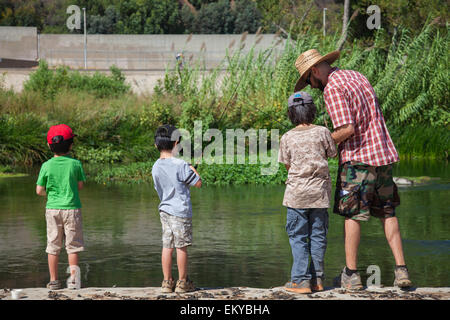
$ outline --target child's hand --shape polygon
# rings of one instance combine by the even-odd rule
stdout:
[[[195,168],[195,166],[194,168],[191,164],[190,167],[194,172],[194,173],[200,177],[200,178],[196,183],[194,186],[198,188],[200,188],[202,185],[201,177],[200,176]]]
[[[47,194],[46,195],[46,190],[44,186],[41,186],[37,185],[36,188],[36,194],[42,196],[46,196]]]

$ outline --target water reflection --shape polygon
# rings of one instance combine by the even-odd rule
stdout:
[[[190,249],[190,274],[198,287],[235,286],[268,287],[281,285],[288,281],[292,259],[287,236],[285,232],[286,209],[281,206],[284,186],[242,186],[238,187],[209,187],[192,191],[194,238],[194,244]],[[160,285],[162,278],[160,258],[161,246],[161,228],[157,211],[158,199],[152,185],[116,186],[109,187],[88,183],[81,194],[86,251],[80,255],[83,286],[95,287],[118,286],[139,287]],[[46,242],[46,231],[44,213],[45,199],[34,195],[35,177],[0,179],[0,238],[0,287],[42,287],[49,281],[45,250]],[[406,257],[412,279],[417,286],[450,286],[448,269],[450,246],[448,227],[449,209],[449,183],[441,181],[432,185],[418,187],[400,188],[401,204],[398,210]],[[379,221],[373,219],[362,225],[362,236],[359,253],[359,268],[365,282],[367,265],[376,264],[381,268],[383,285],[392,285],[394,262]],[[343,219],[331,213],[327,252],[325,258],[326,286],[331,286],[333,277],[339,273],[345,263],[343,239]],[[394,172],[408,172],[402,175],[430,175],[425,168],[429,168],[447,180],[448,174],[446,167],[422,167],[414,172],[399,165]],[[66,278],[67,256],[63,250],[60,260],[59,274],[62,279]]]

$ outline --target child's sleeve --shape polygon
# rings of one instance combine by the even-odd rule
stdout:
[[[331,136],[331,132],[327,129],[326,128],[324,142],[324,146],[326,150],[326,154],[328,158],[332,158],[337,156],[337,152],[336,145],[334,141]]]
[[[85,182],[86,180],[85,174],[81,163],[80,161],[79,166],[78,175],[77,179],[78,177],[78,182],[82,181]]]
[[[179,175],[180,181],[188,185],[189,186],[193,186],[198,182],[200,178],[190,167],[188,163],[184,162],[180,168]]]
[[[287,136],[283,135],[280,141],[280,144],[278,158],[278,162],[282,163],[286,165],[290,165],[291,160],[291,157],[289,149],[287,146],[286,141],[286,137]]]
[[[38,178],[36,184],[37,185],[44,187],[46,187],[47,183],[47,172],[45,164],[44,166],[43,164],[40,170]]]

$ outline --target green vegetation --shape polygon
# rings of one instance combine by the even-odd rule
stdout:
[[[284,183],[287,177],[287,172],[284,166],[280,166],[276,174],[272,175],[261,175],[261,168],[266,167],[268,165],[254,164],[234,164],[210,165],[202,163],[197,168],[202,178],[202,182],[207,185],[220,185],[267,184],[280,184]],[[151,171],[154,161],[147,162],[142,162],[132,163],[128,165],[122,165],[102,167],[94,165],[90,165],[86,167],[95,182],[104,184],[115,183],[139,183],[152,181]],[[331,168],[337,168],[337,161],[334,167],[332,160]]]
[[[43,59],[39,64],[37,71],[31,74],[29,79],[25,85],[25,90],[38,92],[42,94],[44,98],[54,99],[55,95],[59,92],[65,90],[70,90],[90,93],[99,98],[119,96],[129,91],[130,86],[124,83],[125,78],[117,67],[113,66],[110,69],[112,75],[108,76],[96,72],[91,76],[86,76],[77,71],[69,72],[69,67],[61,66],[54,70],[50,70],[46,62]]]
[[[4,178],[19,177],[23,177],[28,175],[29,174],[19,173],[15,173],[13,168],[9,166],[1,166],[0,164],[0,178]]]
[[[58,0],[49,2],[42,0],[0,0],[0,25],[13,26],[36,26],[41,33],[69,33],[66,24],[66,19],[70,16],[65,12],[70,5],[77,5],[81,8],[85,7],[87,14],[87,28],[89,34],[180,34],[193,32],[200,33],[241,33],[245,31],[254,32],[261,26],[261,14],[257,7],[257,2],[250,0],[236,0],[232,6],[229,0],[211,1],[186,1],[162,0],[117,0],[113,1],[91,0]],[[82,32],[83,28],[74,32]]]
[[[112,67],[110,75],[99,73],[89,75],[62,68],[52,70],[43,62],[26,83],[21,93],[15,93],[5,88],[0,89],[0,164],[13,166],[40,164],[51,156],[45,138],[49,126],[60,123],[69,124],[78,135],[73,152],[83,163],[92,164],[91,177],[98,182],[121,181],[149,181],[151,172],[151,165],[158,155],[153,138],[154,131],[160,124],[171,123],[192,132],[194,120],[202,120],[203,132],[210,128],[217,128],[225,134],[226,129],[279,129],[281,135],[292,127],[286,115],[286,102],[298,77],[294,62],[299,54],[311,48],[317,48],[322,53],[333,51],[339,38],[336,34],[325,38],[313,35],[295,40],[288,38],[283,50],[275,51],[273,47],[258,53],[252,47],[245,54],[240,43],[229,51],[221,66],[209,73],[203,72],[201,63],[186,62],[183,69],[168,70],[151,96],[137,96],[131,92],[120,70]],[[386,47],[387,32],[379,30],[372,45],[367,49],[355,41],[349,49],[344,49],[337,63],[340,68],[358,70],[368,77],[376,92],[389,129],[401,157],[422,157],[448,159],[450,111],[448,107],[450,80],[448,76],[448,29],[443,31],[431,22],[416,37],[400,27]],[[259,175],[261,165],[231,165],[209,166],[202,163],[199,168],[207,184],[248,183],[281,183],[285,178],[284,168],[272,176]],[[322,93],[308,88],[318,106],[317,124],[331,126],[331,122],[325,110]]]
[[[97,33],[104,34],[118,33],[123,34],[143,34],[224,33],[240,33],[245,32],[254,33],[260,26],[263,33],[274,33],[282,29],[290,31],[295,37],[315,33],[319,35],[322,31],[322,17],[323,7],[327,7],[326,22],[326,30],[330,34],[341,31],[344,0],[325,0],[321,1],[307,0],[139,0],[115,0],[111,1],[97,0],[0,0],[0,26],[36,26],[40,33],[69,33],[65,22],[69,16],[66,12],[68,6],[73,5],[86,8],[88,33],[93,34]],[[352,21],[349,32],[350,43],[353,39],[373,39],[374,31],[366,28],[366,21],[369,16],[366,11],[369,6],[375,4],[379,6],[382,17],[382,26],[391,36],[399,25],[419,33],[426,19],[440,17],[444,27],[449,15],[449,6],[440,0],[378,0],[374,3],[370,0],[349,1],[351,5],[349,15],[358,13]],[[73,31],[82,33],[83,26],[81,30]]]

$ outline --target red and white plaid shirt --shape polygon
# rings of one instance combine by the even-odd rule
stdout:
[[[355,131],[353,135],[339,145],[340,159],[340,163],[351,161],[361,162],[373,166],[381,166],[393,163],[398,161],[398,154],[392,141],[388,131],[375,93],[367,78],[358,72],[350,70],[341,70],[334,67],[328,78],[328,82],[324,90],[324,98],[327,110],[333,124],[334,129],[347,124],[353,124]]]

